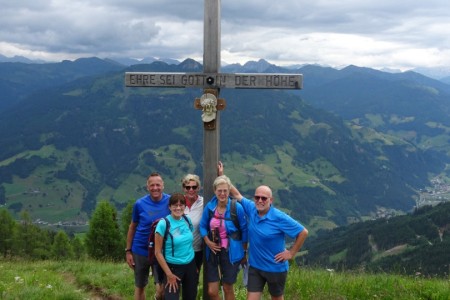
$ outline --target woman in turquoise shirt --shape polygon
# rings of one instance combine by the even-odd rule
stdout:
[[[186,203],[184,195],[179,193],[174,193],[169,200],[169,208],[171,212],[166,218],[159,221],[156,228],[155,241],[155,254],[159,264],[165,273],[164,284],[164,300],[180,299],[180,289],[182,289],[182,300],[195,300],[197,293],[197,279],[196,281],[197,271],[194,258],[193,237],[193,227],[190,218],[184,215]],[[168,233],[166,235],[166,229],[169,225]]]

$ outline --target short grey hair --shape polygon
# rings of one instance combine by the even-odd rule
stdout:
[[[225,175],[221,175],[215,179],[213,184],[214,190],[215,191],[218,185],[225,184],[229,185],[228,186],[228,190],[230,190],[232,185],[231,180]]]

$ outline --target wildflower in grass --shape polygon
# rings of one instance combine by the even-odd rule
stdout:
[[[51,284],[49,284],[45,287],[48,289],[52,289],[53,288]]]
[[[22,278],[19,276],[15,276],[15,282],[18,283],[23,283],[24,282],[23,278]]]

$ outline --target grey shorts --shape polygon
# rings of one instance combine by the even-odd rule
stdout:
[[[144,288],[148,283],[150,272],[150,267],[152,268],[152,272],[154,279],[154,283],[162,283],[164,278],[163,270],[158,264],[151,266],[149,263],[148,257],[140,255],[133,253],[133,257],[135,264],[134,270],[135,282],[135,286],[139,288]]]

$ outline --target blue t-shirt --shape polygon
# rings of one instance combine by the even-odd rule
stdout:
[[[190,263],[194,258],[193,238],[193,234],[192,229],[183,217],[178,220],[169,215],[167,218],[170,223],[170,234],[167,235],[167,239],[165,242],[165,247],[163,247],[164,255],[166,262],[173,264],[181,265]],[[163,238],[166,228],[166,222],[162,219],[157,225],[156,229],[156,233],[160,234]],[[173,243],[171,242],[173,237]],[[172,253],[172,248],[174,250]]]
[[[259,216],[254,202],[243,197],[241,203],[248,217],[249,255],[249,265],[257,269],[268,272],[284,272],[289,270],[289,261],[281,262],[275,262],[275,255],[285,250],[285,235],[294,238],[305,228],[301,224],[285,213],[271,206],[267,214],[262,217]]]
[[[132,216],[132,222],[137,223],[136,231],[133,239],[132,246],[132,252],[139,255],[148,256],[148,242],[150,231],[151,225],[156,219],[166,217],[170,212],[168,207],[170,195],[163,193],[161,201],[155,201],[151,199],[150,195],[147,195],[141,198],[136,201],[133,207]]]

